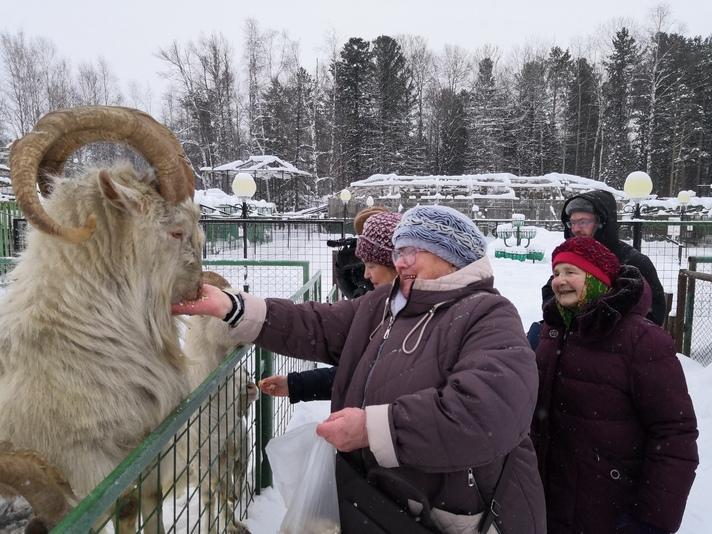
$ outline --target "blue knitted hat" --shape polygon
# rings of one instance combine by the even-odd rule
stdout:
[[[443,206],[417,206],[405,212],[393,235],[393,242],[395,249],[410,246],[427,251],[454,265],[458,270],[486,255],[486,243],[483,235],[472,220],[454,209]]]

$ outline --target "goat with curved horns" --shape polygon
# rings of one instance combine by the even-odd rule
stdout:
[[[199,211],[192,199],[194,179],[181,147],[171,132],[143,112],[120,107],[85,107],[53,112],[43,117],[31,132],[13,145],[10,158],[12,181],[17,200],[34,229],[29,232],[27,249],[11,274],[12,282],[0,304],[0,441],[10,441],[15,449],[31,449],[62,472],[79,499],[92,490],[191,391],[171,304],[199,296],[203,234],[198,224]],[[106,140],[126,143],[141,153],[156,172],[140,173],[128,165],[90,170],[77,179],[57,178],[44,205],[38,201],[36,182],[45,194],[49,185],[46,173],[60,173],[67,157],[84,144]],[[159,482],[144,482],[142,512],[146,518],[160,495]],[[162,531],[162,525],[146,525],[148,531]]]

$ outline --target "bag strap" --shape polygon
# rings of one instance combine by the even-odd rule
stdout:
[[[494,490],[492,498],[485,510],[476,531],[481,534],[486,534],[494,521],[501,515],[502,509],[500,502],[504,486],[503,481],[508,478],[513,464],[511,460],[512,454],[511,452],[506,455],[503,466],[496,484]]]

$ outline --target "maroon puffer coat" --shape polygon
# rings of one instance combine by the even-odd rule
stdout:
[[[386,445],[393,457],[390,465],[427,494],[433,506],[461,517],[482,512],[485,506],[477,490],[491,496],[505,456],[512,451],[513,469],[505,482],[498,528],[505,534],[545,533],[543,493],[528,432],[536,398],[537,382],[535,359],[522,330],[521,320],[512,304],[495,290],[487,258],[437,280],[416,280],[405,307],[394,318],[389,300],[398,288],[381,287],[357,299],[333,304],[308,303],[296,305],[287,300],[267,299],[266,318],[255,343],[278,353],[338,364],[332,399],[333,411],[346,407],[366,407],[369,441],[372,450],[376,441]],[[361,450],[365,464],[380,458],[377,451]],[[378,410],[386,424],[372,426],[372,409]]]
[[[621,274],[610,291],[576,318],[568,332],[553,301],[546,306],[537,354],[540,380],[539,393],[532,432],[546,494],[548,533],[613,533],[625,514],[665,531],[674,532],[679,528],[698,462],[696,419],[682,370],[669,335],[643,316],[650,306],[650,291],[635,267],[623,266]]]

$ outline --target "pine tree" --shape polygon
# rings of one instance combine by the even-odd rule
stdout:
[[[351,38],[342,48],[339,59],[331,66],[334,78],[335,106],[335,149],[337,153],[337,170],[340,181],[337,185],[337,189],[346,187],[349,183],[366,177],[371,163],[367,157],[368,134],[373,131],[373,97],[371,87],[373,76],[373,67],[369,42],[360,38]]]
[[[635,43],[635,39],[630,36],[627,29],[623,27],[616,34],[613,40],[613,51],[604,64],[606,68],[607,80],[603,88],[605,100],[603,132],[606,143],[604,153],[605,162],[601,171],[601,175],[604,182],[621,190],[626,176],[635,169],[634,159],[630,143],[631,133],[630,128],[631,114],[630,107],[632,78],[635,64],[638,60],[637,48]]]
[[[463,174],[465,166],[465,153],[467,145],[467,131],[465,123],[465,108],[467,95],[463,90],[458,94],[454,93],[450,88],[441,89],[438,100],[436,120],[438,127],[438,141],[435,153],[435,173],[445,175],[458,175]]]
[[[597,155],[596,148],[596,136],[598,129],[598,110],[597,83],[594,78],[595,74],[589,62],[584,58],[578,58],[575,62],[573,74],[570,84],[567,104],[565,150],[567,154],[566,159],[565,172],[581,176],[590,176]]]
[[[504,133],[507,110],[507,104],[504,96],[496,84],[494,73],[494,64],[491,58],[485,57],[479,62],[477,79],[468,103],[467,116],[468,144],[466,158],[466,172],[471,173],[478,173],[497,172],[502,170],[504,165]]]
[[[372,131],[368,139],[368,151],[371,155],[370,173],[399,173],[404,167],[409,145],[410,115],[414,101],[412,84],[404,56],[397,41],[387,36],[379,36],[373,43],[372,51],[373,67],[373,112]]]
[[[536,175],[546,173],[554,164],[548,159],[552,154],[553,133],[547,119],[547,112],[548,108],[546,85],[546,65],[542,57],[526,62],[517,76],[516,87],[515,118],[512,127],[516,142],[516,173],[522,175]]]
[[[572,70],[571,53],[556,46],[550,50],[547,60],[547,90],[550,100],[550,107],[547,119],[553,132],[552,147],[553,153],[550,158],[556,163],[550,169],[563,172],[565,168],[566,156],[565,146],[566,128],[566,105]]]

